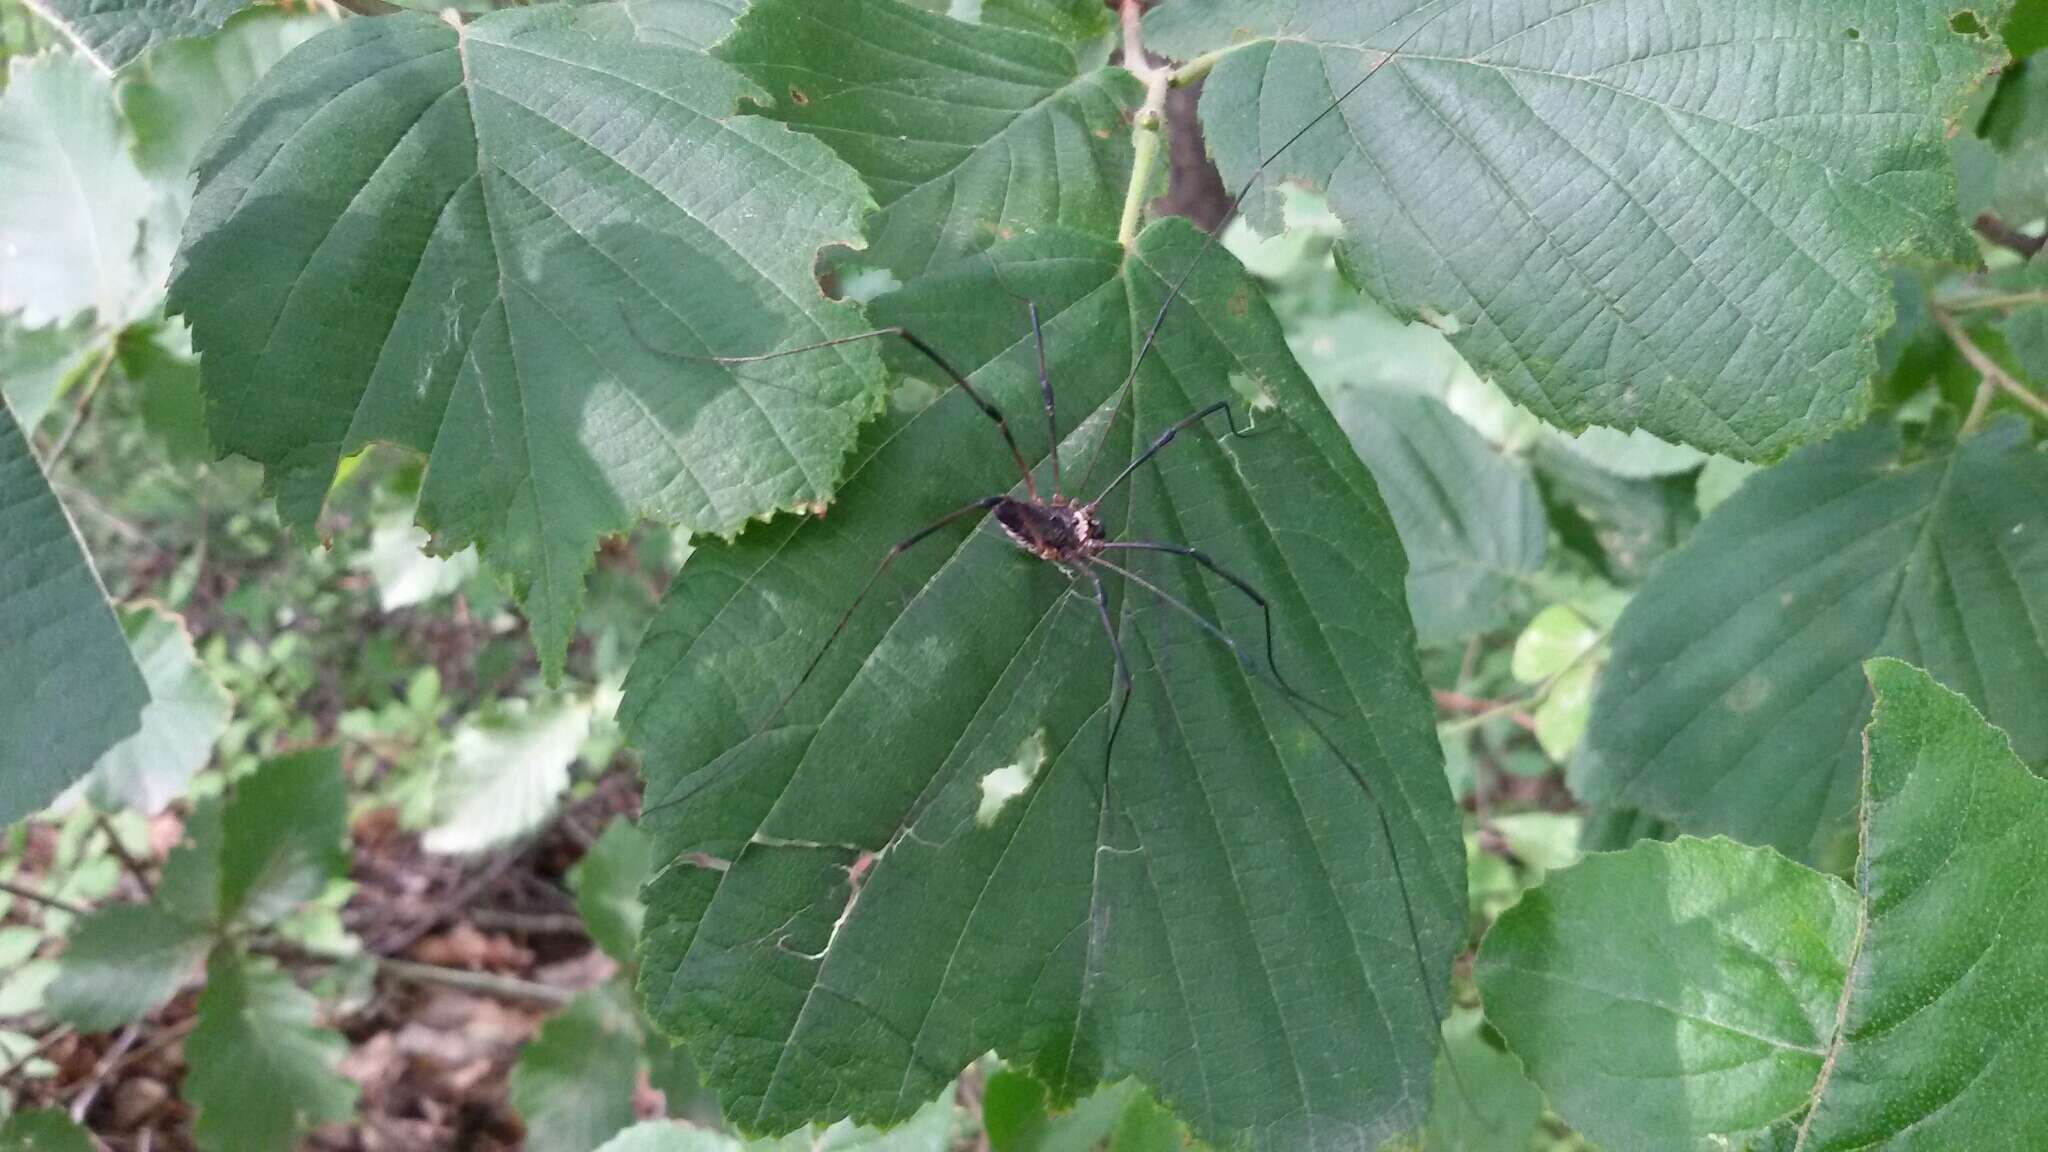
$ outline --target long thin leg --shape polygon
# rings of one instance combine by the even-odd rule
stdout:
[[[1087,507],[1094,508],[1136,470],[1172,442],[1180,432],[1200,422],[1219,411],[1225,414],[1231,434],[1238,436],[1249,435],[1250,427],[1240,428],[1235,414],[1227,400],[1218,400],[1175,422],[1164,430],[1149,447],[1132,460]]]
[[[1111,541],[1100,545],[1106,549],[1139,550],[1182,556],[1194,561],[1231,585],[1256,604],[1262,613],[1268,666],[1275,681],[1283,685],[1288,684],[1277,666],[1272,609],[1268,600],[1249,582],[1230,571],[1200,550],[1177,544],[1147,541]],[[1289,686],[1306,700],[1306,694]]]
[[[1049,377],[1043,334],[1035,302],[1026,301],[1036,352],[1036,361],[1048,432],[1048,453],[1050,458],[1053,484],[1053,495],[1057,498],[1062,492],[1059,449],[1059,442],[1054,393]]]
[[[805,668],[795,685],[784,695],[774,708],[754,729],[751,735],[758,736],[769,728],[813,675],[871,590],[899,556],[953,523],[976,512],[992,509],[1008,497],[997,495],[985,497],[953,510],[892,545],[875,570],[837,620],[833,628]],[[714,772],[682,793],[642,810],[642,816],[687,800],[724,777],[724,772]]]
[[[891,326],[778,351],[746,356],[698,356],[679,353],[660,347],[645,339],[637,330],[622,303],[621,310],[629,333],[636,342],[655,354],[682,361],[731,365],[764,362],[818,350],[892,335],[900,338],[936,366],[994,422],[1013,456],[1028,494],[1035,502],[1037,495],[1032,472],[1002,412],[982,395],[963,374],[920,337],[901,326]]]
[[[1387,809],[1365,772],[1349,758],[1311,713],[1311,707],[1329,715],[1335,715],[1277,681],[1277,674],[1275,680],[1285,701],[1360,788],[1374,812],[1386,844],[1406,925],[1411,937],[1412,953],[1436,1023],[1440,1029],[1445,1018],[1443,1008],[1437,998],[1420,939],[1420,932]],[[1245,667],[1257,674],[1257,668],[1219,627],[1182,601],[1137,574],[1098,557],[1092,561],[1122,575],[1127,580],[1153,593],[1164,603],[1182,613],[1227,646]],[[1454,1059],[1449,1064],[1461,1095],[1466,1093]]]
[[[1096,606],[1113,654],[1115,669],[1115,688],[1117,695],[1110,719],[1104,759],[1105,790],[1107,786],[1110,758],[1131,696],[1133,680],[1110,610],[1105,586],[1091,567],[1084,565],[1079,569],[1091,583]]]

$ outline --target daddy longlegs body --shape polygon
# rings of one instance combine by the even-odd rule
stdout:
[[[1388,854],[1415,961],[1437,1027],[1446,1017],[1432,980],[1388,811],[1368,776],[1318,721],[1337,715],[1295,687],[1283,675],[1276,657],[1272,605],[1258,587],[1203,551],[1171,541],[1110,538],[1097,511],[1102,502],[1181,435],[1220,416],[1230,437],[1254,435],[1250,419],[1241,419],[1229,400],[1217,400],[1169,424],[1095,495],[1082,500],[1066,490],[1062,470],[1057,406],[1036,305],[1026,301],[1047,435],[1050,491],[1042,491],[1006,415],[932,345],[905,327],[890,326],[799,347],[755,355],[698,357],[654,350],[676,358],[729,365],[761,363],[865,340],[896,338],[930,363],[993,423],[1017,468],[1023,496],[996,492],[952,509],[892,544],[822,642],[796,682],[753,732],[765,733],[810,680],[875,587],[899,557],[949,527],[978,515],[993,520],[1005,537],[1026,555],[1056,567],[1069,578],[1071,591],[1093,602],[1113,657],[1113,693],[1103,754],[1103,821],[1111,823],[1110,766],[1134,684],[1101,574],[1104,570],[1150,595],[1227,649],[1247,672],[1273,689],[1361,789],[1374,811]],[[1261,613],[1264,637],[1263,665],[1211,618],[1110,556],[1118,552],[1159,554],[1195,564],[1248,599]],[[1233,197],[1226,220],[1236,212],[1267,167],[1335,111],[1447,9],[1440,9],[1380,56],[1363,75],[1257,165]],[[1223,230],[1218,226],[1171,285],[1143,337],[1127,375],[1110,402],[1112,423],[1126,400],[1174,302]],[[643,812],[643,816],[687,801],[723,778],[714,772]],[[1087,485],[1106,437],[1098,443],[1080,483]],[[1456,1063],[1448,1064],[1461,1095],[1466,1095]],[[1115,851],[1103,841],[1097,851]]]

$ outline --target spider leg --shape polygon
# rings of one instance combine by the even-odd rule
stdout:
[[[1131,673],[1110,611],[1106,590],[1100,578],[1085,562],[1079,569],[1092,585],[1093,597],[1114,658],[1116,698],[1109,721],[1109,731],[1105,748],[1104,771],[1104,786],[1107,793],[1109,761],[1128,706],[1133,684]]]
[[[1062,489],[1059,450],[1059,442],[1054,393],[1049,377],[1043,334],[1035,302],[1026,301],[1035,345],[1037,368],[1048,432],[1048,449],[1051,465],[1054,498],[1060,496]]]
[[[955,509],[892,545],[852,601],[838,618],[832,630],[807,665],[796,683],[780,700],[775,707],[754,729],[751,735],[758,736],[772,726],[793,699],[813,675],[871,590],[899,556],[953,523],[971,514],[993,508],[1007,497],[997,495],[982,498]],[[725,777],[725,771],[711,771],[679,795],[666,798],[652,807],[643,808],[641,816],[684,802]]]
[[[1235,414],[1227,400],[1219,400],[1175,422],[1164,430],[1151,445],[1130,462],[1087,507],[1094,508],[1135,471],[1173,441],[1179,433],[1220,411],[1225,414],[1231,434],[1242,437],[1250,433],[1249,425],[1241,429]]]
[[[891,336],[898,337],[932,363],[994,422],[1012,454],[1030,498],[1038,499],[1031,470],[1002,412],[979,392],[964,374],[947,361],[928,343],[903,326],[890,326],[767,353],[742,356],[701,356],[686,354],[663,348],[645,339],[637,330],[622,302],[620,310],[631,338],[649,351],[666,358],[690,362],[732,365],[764,362],[861,341]]]
[[[1141,550],[1182,556],[1192,560],[1236,588],[1259,608],[1263,617],[1267,665],[1274,681],[1305,703],[1330,715],[1334,714],[1288,683],[1277,665],[1272,609],[1268,600],[1248,581],[1231,572],[1202,551],[1178,544],[1148,541],[1109,541],[1100,546],[1106,549]]]

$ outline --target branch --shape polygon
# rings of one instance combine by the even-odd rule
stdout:
[[[1118,243],[1128,251],[1134,244],[1145,204],[1151,171],[1156,166],[1166,97],[1172,77],[1171,71],[1151,65],[1142,44],[1141,23],[1144,7],[1142,0],[1122,0],[1121,11],[1124,45],[1122,66],[1143,82],[1146,89],[1145,99],[1133,120],[1133,167],[1118,228]]]
[[[2009,373],[1978,346],[1956,319],[1946,311],[1938,310],[1934,313],[1936,322],[1959,352],[1983,380],[2006,392],[2010,397],[2042,418],[2048,418],[2048,402],[2033,392]],[[1973,413],[1981,416],[1979,405],[1972,403]]]

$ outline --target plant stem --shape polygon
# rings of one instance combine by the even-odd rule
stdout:
[[[1145,98],[1133,121],[1133,165],[1118,228],[1118,243],[1127,251],[1134,245],[1148,197],[1150,175],[1157,162],[1165,101],[1171,77],[1170,70],[1152,66],[1144,50],[1141,32],[1142,0],[1122,0],[1121,11],[1124,45],[1122,66],[1145,84]]]
[[[1985,310],[2006,310],[2038,304],[2048,304],[2048,289],[2003,293],[1990,293],[1944,301],[1940,306],[1945,311],[1951,313]]]
[[[1258,41],[1248,40],[1243,42],[1201,54],[1171,72],[1170,83],[1172,87],[1185,87],[1202,79],[1224,58]]]
[[[92,910],[87,906],[58,897],[52,896],[10,880],[0,880],[0,891],[48,908],[81,917],[89,914]]]
[[[1958,351],[1983,380],[1995,385],[2037,416],[2048,418],[2048,401],[2033,392],[2009,373],[1978,346],[1954,317],[1944,310],[1936,310],[1935,320]],[[1973,412],[1979,406],[1973,403]]]
[[[250,943],[250,951],[289,961],[334,964],[360,959],[369,961],[381,975],[408,982],[433,985],[480,993],[503,999],[520,1000],[554,1006],[566,1005],[577,994],[570,990],[498,974],[446,967],[381,956],[369,952],[345,953],[312,948],[294,942],[274,939]]]
[[[117,350],[117,337],[110,337],[105,350],[100,356],[83,388],[72,417],[42,463],[45,474],[53,471],[87,417],[97,393],[109,374]]]
[[[154,887],[142,864],[133,857],[122,843],[108,816],[103,812],[94,812],[96,826],[107,841],[111,852],[136,882],[146,899],[155,899]]]

